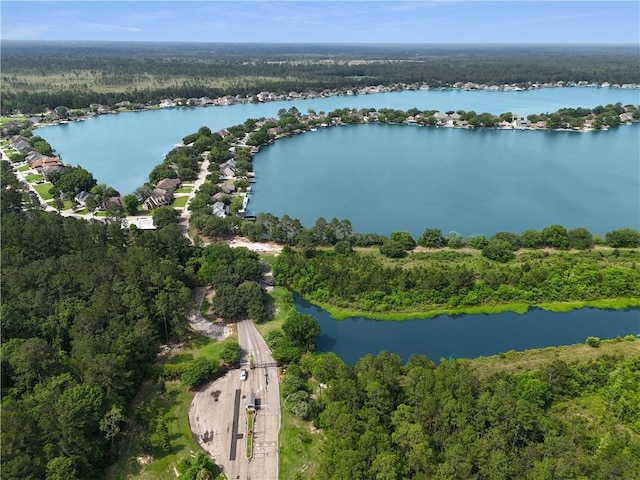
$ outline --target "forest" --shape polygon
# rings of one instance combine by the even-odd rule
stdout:
[[[168,379],[181,378],[185,386],[195,387],[216,371],[218,363],[191,362],[158,374],[155,357],[161,344],[184,340],[188,333],[186,314],[194,307],[192,288],[200,284],[230,291],[228,296],[221,295],[214,307],[217,314],[230,319],[249,312],[257,318],[267,320],[271,316],[270,300],[258,282],[263,268],[256,254],[244,249],[232,249],[226,246],[193,247],[172,221],[156,231],[124,230],[119,223],[90,222],[40,210],[39,203],[30,203],[7,163],[2,161],[1,272],[1,310],[2,459],[0,474],[5,479],[91,479],[104,477],[104,469],[115,461],[124,446],[124,434],[133,417],[147,417],[146,412],[130,412],[129,405],[144,380],[160,375]],[[166,433],[155,432],[148,441],[159,449],[166,441]],[[237,361],[238,351],[228,361]]]
[[[298,391],[288,396],[310,391],[314,400],[309,418],[322,429],[324,436],[320,457],[313,479],[344,480],[429,478],[446,479],[552,479],[556,478],[635,479],[640,475],[640,357],[603,356],[587,362],[554,360],[535,368],[511,373],[499,372],[483,378],[468,364],[459,360],[444,360],[437,366],[424,356],[413,356],[403,365],[397,355],[382,352],[361,358],[355,366],[347,366],[332,354],[303,356],[299,364],[288,368],[282,385],[297,385]]]
[[[3,86],[1,106],[3,112],[19,111],[28,114],[63,106],[76,109],[88,107],[92,103],[111,105],[124,100],[136,103],[157,102],[163,98],[217,97],[224,95],[254,95],[262,90],[278,93],[348,89],[371,85],[426,83],[433,87],[450,86],[457,82],[471,82],[500,85],[557,82],[609,82],[613,84],[640,83],[640,62],[634,48],[622,46],[581,46],[525,45],[520,46],[400,45],[304,45],[116,43],[102,42],[35,42],[5,41],[0,62]]]

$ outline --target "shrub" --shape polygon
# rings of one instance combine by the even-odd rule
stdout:
[[[218,367],[216,363],[208,359],[202,358],[198,358],[192,362],[188,363],[185,371],[181,376],[181,381],[191,388],[195,388],[205,382],[210,376],[216,372]]]
[[[600,341],[599,337],[588,336],[586,340],[586,344],[594,348],[596,348],[600,346]]]
[[[510,243],[504,240],[490,240],[488,244],[484,247],[482,251],[482,255],[491,260],[500,262],[505,263],[514,258],[515,258],[515,254],[513,253],[512,248]]]
[[[396,241],[392,240],[388,240],[379,247],[380,253],[390,258],[402,258],[406,256],[406,252],[404,246],[400,243]]]

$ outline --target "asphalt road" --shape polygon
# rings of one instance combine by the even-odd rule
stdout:
[[[240,370],[233,370],[223,377],[209,384],[196,394],[190,408],[189,417],[192,432],[202,447],[223,470],[229,480],[235,479],[248,480],[278,480],[278,437],[280,425],[280,405],[277,367],[264,340],[257,331],[252,321],[247,319],[237,323],[239,341],[243,354],[243,367],[249,370],[247,381],[240,381]],[[245,412],[247,396],[253,392],[260,406],[255,420],[253,440],[253,456],[249,461],[246,457],[247,423]],[[255,368],[249,369],[249,358],[253,355]]]

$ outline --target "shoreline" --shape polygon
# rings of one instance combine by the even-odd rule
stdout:
[[[539,309],[559,313],[586,308],[592,308],[600,310],[622,310],[630,308],[640,308],[640,298],[621,298],[571,302],[547,302],[536,304],[513,303],[509,304],[479,306],[459,308],[435,308],[431,310],[423,311],[384,313],[366,312],[331,306],[303,297],[307,301],[313,305],[326,311],[334,320],[339,321],[355,317],[363,318],[368,320],[389,321],[426,320],[442,315],[452,316],[473,315],[483,314],[487,315],[510,312],[522,315],[533,309]]]

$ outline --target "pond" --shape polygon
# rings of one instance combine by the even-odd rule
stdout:
[[[437,316],[433,318],[398,321],[383,321],[356,317],[338,321],[331,317],[329,313],[311,304],[299,295],[294,293],[295,308],[298,312],[311,315],[320,322],[321,333],[316,343],[317,352],[333,352],[347,363],[352,364],[367,353],[376,354],[383,350],[398,354],[405,361],[413,354],[425,355],[437,363],[443,358],[470,358],[492,355],[512,350],[519,350],[582,343],[590,336],[608,339],[631,334],[636,335],[640,333],[640,309],[606,310],[587,308],[563,312],[551,312],[534,308],[522,315],[510,312],[486,315]]]

